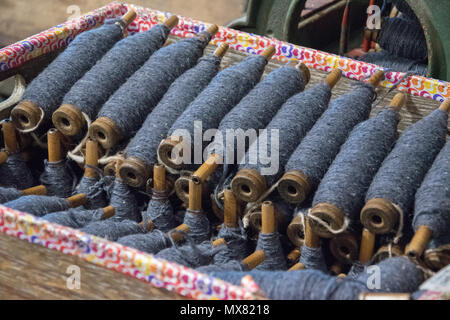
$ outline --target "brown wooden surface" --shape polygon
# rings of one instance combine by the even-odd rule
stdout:
[[[11,299],[150,299],[154,300],[161,299],[183,299],[183,297],[163,289],[159,289],[145,282],[96,265],[85,261],[73,256],[68,255],[2,234],[0,234],[0,300]],[[77,265],[80,269],[80,289],[69,290],[66,285],[69,274],[65,272],[70,265]]]

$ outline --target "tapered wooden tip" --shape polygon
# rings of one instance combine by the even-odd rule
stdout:
[[[2,165],[8,158],[8,153],[5,151],[0,151],[0,165]]]
[[[374,198],[369,200],[363,208],[361,212],[360,218],[361,222],[367,229],[376,234],[382,234],[387,233],[394,230],[399,220],[400,214],[390,201],[386,199],[378,198]]]
[[[306,268],[304,264],[300,262],[297,263],[287,270],[290,271],[295,271],[302,270],[306,270]]]
[[[119,173],[123,181],[130,186],[138,188],[144,185],[151,176],[151,167],[147,165],[144,161],[139,158],[135,157],[127,157],[123,162],[119,170]]]
[[[371,259],[374,253],[375,239],[375,234],[371,232],[368,229],[364,228],[363,229],[361,238],[361,242],[359,256],[359,261],[364,264],[369,262]]]
[[[206,32],[207,32],[212,36],[210,37],[214,37],[214,35],[219,31],[219,27],[216,25],[215,24],[211,25],[211,26],[207,28]]]
[[[189,182],[189,204],[188,206],[190,210],[194,211],[198,211],[202,209],[202,184],[191,179]]]
[[[368,80],[367,82],[373,86],[374,88],[378,87],[381,82],[384,78],[384,71],[380,70],[377,70]]]
[[[86,204],[87,200],[88,200],[86,195],[84,194],[77,194],[75,195],[70,197],[66,199],[73,208],[81,206],[85,204]]]
[[[310,215],[317,218],[321,220],[328,226],[333,230],[341,229],[344,223],[345,215],[339,208],[334,205],[327,203],[319,203],[311,210]],[[333,235],[329,230],[322,225],[311,219],[311,227],[320,237],[325,238],[331,238]]]
[[[345,232],[333,237],[330,241],[330,250],[335,258],[339,261],[346,264],[351,264],[358,258],[359,246],[357,238],[352,233]]]
[[[273,46],[268,46],[261,54],[268,62],[276,52],[276,48]]]
[[[445,111],[445,112],[449,112],[450,110],[450,99],[446,99],[440,106],[439,109]]]
[[[246,168],[239,171],[233,179],[231,183],[231,188],[236,197],[241,200],[247,202],[253,202],[257,200],[267,189],[267,185],[265,179],[257,170]]]
[[[311,75],[310,72],[309,68],[302,62],[300,62],[297,60],[292,60],[287,64],[290,66],[297,69],[302,75],[303,79],[305,80],[305,84],[309,83]]]
[[[98,164],[99,154],[98,142],[91,139],[88,139],[86,143],[86,149],[85,164],[86,166],[84,172],[84,176],[90,178],[97,178],[98,174],[96,170],[90,167],[98,168]]]
[[[213,154],[193,173],[192,178],[193,180],[199,182],[199,183],[203,183],[208,179],[218,166],[221,159],[220,155],[214,154]]]
[[[115,212],[115,208],[112,206],[107,206],[107,207],[102,208],[103,212],[101,219],[104,220],[105,220],[113,216],[114,216]]]
[[[43,185],[39,185],[37,186],[36,186],[22,190],[21,193],[24,195],[41,195],[43,196],[47,194],[47,190],[45,186]]]
[[[173,29],[178,23],[179,20],[177,16],[175,15],[173,15],[169,17],[164,23],[164,25],[166,25],[169,29]]]
[[[137,14],[134,10],[130,9],[129,10],[124,16],[122,16],[121,20],[123,21],[124,27],[125,28],[126,28],[136,19],[137,15]]]
[[[305,225],[306,223],[305,230],[305,245],[309,247],[310,248],[319,248],[320,246],[320,237],[312,230],[310,219],[307,217],[305,217]]]
[[[175,182],[175,192],[178,198],[186,204],[189,202],[189,186],[190,176],[180,176]]]
[[[289,263],[294,264],[298,261],[301,255],[301,251],[300,248],[295,248],[287,255],[287,259]]]
[[[220,238],[212,242],[213,246],[215,247],[227,245],[227,242],[224,240],[226,239]]]
[[[28,100],[24,100],[19,103],[11,112],[11,117],[14,124],[18,129],[23,130],[28,130],[33,128],[37,126],[42,116],[42,109],[36,104]]]
[[[183,240],[184,238],[183,232],[184,233],[189,233],[190,231],[190,230],[189,226],[185,224],[182,224],[175,228],[175,230],[179,232],[175,232],[171,233],[171,236],[173,240],[177,243]]]
[[[274,206],[272,202],[270,201],[264,201],[261,207],[261,226],[262,224],[261,231],[262,233],[266,234],[275,232],[275,215]]]
[[[238,226],[237,219],[237,202],[235,197],[232,191],[228,189],[224,189],[224,225],[229,228],[235,228]]]
[[[282,198],[289,203],[298,204],[302,203],[305,200],[311,189],[307,176],[301,172],[296,170],[290,170],[285,173],[279,181],[277,189]]]
[[[2,123],[2,131],[5,148],[5,150],[12,154],[17,152],[19,151],[19,147],[17,139],[16,129],[14,124],[10,121],[5,119]]]
[[[167,188],[166,183],[166,169],[164,165],[159,164],[155,164],[154,167],[153,172],[154,190],[157,191],[162,192],[166,191]]]
[[[414,235],[411,241],[406,247],[405,253],[410,257],[413,258],[419,258],[423,253],[427,247],[432,237],[432,229],[427,226],[423,225],[425,226],[420,226]]]
[[[245,269],[249,271],[255,268],[263,262],[266,258],[266,256],[263,250],[258,250],[253,253],[241,261],[241,263],[245,268]]]
[[[215,50],[214,55],[220,58],[221,58],[225,55],[229,48],[229,45],[227,43],[223,43]]]
[[[48,158],[49,162],[57,162],[62,160],[61,140],[61,136],[60,132],[56,129],[50,129],[47,134],[48,154]]]
[[[389,105],[392,107],[393,107],[398,110],[399,110],[405,105],[406,101],[406,94],[402,93],[397,93],[393,98],[390,103]]]
[[[305,230],[304,221],[306,220],[306,216],[302,218],[301,214],[300,214],[293,218],[293,219],[287,228],[287,235],[292,244],[293,244],[297,247],[301,247],[304,243],[305,235]]]
[[[324,81],[328,84],[331,89],[334,88],[334,87],[341,78],[342,74],[342,70],[336,68],[328,74]]]
[[[98,141],[104,149],[108,150],[114,147],[122,138],[122,134],[120,129],[113,120],[106,117],[100,117],[92,123],[89,129],[89,136],[94,140]]]
[[[182,142],[182,137],[172,136],[165,139],[159,146],[157,152],[158,152],[158,156],[162,163],[167,166],[174,169],[181,169],[182,165],[181,160],[182,154],[177,154],[174,149],[176,146]]]

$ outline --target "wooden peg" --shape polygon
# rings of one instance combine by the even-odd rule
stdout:
[[[84,176],[90,178],[97,178],[98,174],[96,170],[90,167],[98,168],[98,160],[99,156],[98,149],[98,142],[88,139],[86,143],[86,158],[85,162],[86,166],[84,172]]]
[[[287,259],[290,264],[294,264],[298,261],[299,261],[301,254],[301,249],[299,248],[295,248],[287,255]]]
[[[439,109],[445,111],[445,112],[449,112],[450,110],[450,99],[447,99],[443,101],[440,106]]]
[[[290,203],[296,204],[300,204],[305,200],[311,189],[310,184],[306,175],[300,171],[294,170],[290,170],[285,173],[279,181],[277,189],[279,193],[283,199]]]
[[[225,55],[229,48],[229,45],[227,43],[223,43],[215,50],[214,55],[220,58],[221,58]]]
[[[8,152],[7,152],[3,150],[1,150],[0,153],[0,165],[2,165],[8,158]]]
[[[403,93],[397,93],[393,98],[390,103],[390,107],[394,107],[398,112],[405,104],[406,100],[406,95]]]
[[[368,263],[371,259],[374,253],[375,239],[375,234],[371,232],[368,229],[364,228],[363,229],[361,238],[361,242],[359,256],[359,261],[364,264]]]
[[[184,224],[182,224],[175,228],[175,230],[179,232],[175,232],[171,233],[171,236],[173,240],[177,243],[185,239],[183,233],[189,233],[190,229],[188,225]]]
[[[43,185],[40,185],[36,186],[22,190],[21,191],[22,195],[45,195],[47,194],[47,190],[45,186]]]
[[[15,126],[12,122],[8,120],[4,120],[2,123],[2,130],[5,147],[5,150],[11,154],[17,153],[19,151],[19,147],[17,139],[16,130]]]
[[[107,206],[102,209],[103,213],[101,219],[104,220],[105,220],[113,216],[114,216],[115,212],[115,208],[112,206]]]
[[[336,68],[328,74],[324,81],[328,84],[331,89],[334,88],[334,87],[341,78],[342,74],[342,70]]]
[[[266,256],[263,250],[258,250],[253,253],[241,261],[241,263],[244,267],[245,269],[249,271],[255,268],[259,265],[265,260]]]
[[[61,161],[62,159],[61,140],[61,136],[58,130],[56,129],[50,129],[47,134],[48,152],[48,160],[50,163],[55,162]]]
[[[328,225],[331,229],[336,230],[341,229],[344,223],[345,215],[343,211],[336,206],[332,204],[328,203],[319,203],[311,210],[310,215],[315,217],[321,220]],[[328,229],[313,220],[311,224],[312,229],[322,238],[331,238],[333,235]]]
[[[70,197],[66,199],[68,201],[72,208],[75,208],[83,205],[86,204],[86,203],[88,199],[86,195],[84,194],[77,194],[75,195]]]
[[[381,198],[375,198],[368,200],[361,212],[360,218],[361,222],[367,229],[376,234],[382,234],[387,233],[394,230],[400,218],[400,214],[394,206],[389,200]]]
[[[42,109],[38,105],[31,101],[23,100],[11,111],[11,118],[16,128],[23,130],[29,130],[35,128],[38,124],[42,116]]]
[[[129,9],[129,10],[121,19],[124,25],[124,28],[126,28],[136,19],[137,15],[137,14],[133,9]]]
[[[261,54],[268,62],[276,52],[276,50],[274,46],[271,45],[264,49],[264,50]]]
[[[306,270],[306,268],[304,264],[300,262],[297,263],[287,270],[290,271],[305,270]]]
[[[231,183],[231,188],[237,199],[247,202],[254,202],[266,191],[267,187],[266,180],[257,170],[246,168],[239,171],[233,179]]]
[[[191,179],[189,182],[189,202],[188,206],[189,210],[194,211],[200,211],[202,208],[202,184],[195,181]]]
[[[215,170],[218,166],[221,159],[220,155],[214,154],[212,154],[193,174],[191,179],[198,182],[199,183],[204,183],[210,176]]]
[[[320,246],[320,237],[315,233],[311,227],[310,219],[307,217],[305,217],[305,225],[306,223],[305,230],[305,245],[310,248],[319,248]]]
[[[275,222],[274,207],[273,203],[269,201],[264,201],[261,208],[262,216],[261,215],[262,223],[261,233],[265,234],[271,233],[275,232]]]
[[[104,149],[108,150],[114,147],[122,138],[122,134],[120,129],[112,119],[105,117],[101,117],[96,119],[89,128],[89,136],[94,140],[99,142]]]
[[[378,70],[368,79],[367,83],[371,84],[374,88],[378,87],[381,82],[384,78],[385,74],[384,75],[384,71],[380,70]]]
[[[177,16],[175,15],[173,15],[169,17],[164,23],[164,25],[166,25],[169,29],[173,29],[178,23],[179,20]]]
[[[74,136],[80,132],[84,127],[86,125],[86,121],[82,113],[78,107],[74,105],[68,104],[63,104],[52,114],[52,121],[56,128],[63,134],[67,136]]]
[[[224,225],[229,228],[234,228],[238,227],[237,220],[237,204],[236,199],[234,195],[231,190],[225,188],[224,193]]]
[[[432,229],[427,226],[423,225],[424,226],[420,226],[414,235],[411,241],[406,247],[405,253],[410,257],[413,258],[418,258],[422,255],[432,238]]]
[[[212,242],[213,246],[215,247],[227,245],[227,242],[224,240],[226,239],[220,238]]]
[[[210,37],[214,37],[215,33],[216,35],[219,30],[219,27],[215,24],[211,25],[211,26],[207,28],[206,32],[207,32],[212,36]]]
[[[154,190],[157,191],[163,192],[167,190],[166,181],[166,169],[164,165],[156,164],[154,166],[153,180],[154,182]]]

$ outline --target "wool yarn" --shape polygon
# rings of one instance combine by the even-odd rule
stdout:
[[[74,173],[68,162],[63,160],[56,162],[50,162],[44,159],[44,171],[40,177],[40,181],[47,189],[47,195],[51,196],[55,196],[65,198],[71,196],[76,185],[76,178]]]
[[[104,176],[99,179],[91,177],[83,176],[80,181],[74,193],[81,193],[86,194],[88,200],[84,207],[88,209],[96,209],[105,207],[109,202],[110,195],[110,191],[114,184],[114,178],[110,176]]]
[[[53,113],[61,103],[64,96],[70,89],[106,52],[112,48],[115,43],[123,37],[122,27],[116,22],[120,22],[120,19],[108,19],[103,26],[84,32],[77,36],[61,54],[42,72],[29,84],[23,95],[22,101],[29,101],[41,108],[44,112],[44,121],[46,122],[50,120]],[[12,114],[14,119],[14,110]]]
[[[265,233],[261,232],[258,237],[257,245],[256,250],[263,250],[266,256],[265,260],[254,269],[259,270],[286,270],[287,268],[285,257],[283,251],[281,244],[279,232]]]
[[[170,247],[171,243],[169,238],[166,233],[160,230],[156,229],[151,232],[140,234],[133,234],[122,237],[116,241],[123,245],[134,248],[147,253],[155,254],[166,248]]]
[[[189,228],[189,239],[191,239],[193,243],[198,244],[210,240],[211,231],[210,227],[210,223],[206,215],[200,212],[194,212],[188,209],[187,208],[184,218],[184,222]]]
[[[137,200],[133,190],[120,178],[116,178],[113,185],[111,194],[110,199],[110,205],[115,208],[115,215],[111,219],[115,221],[129,220],[139,222],[141,219],[141,212],[137,204]]]
[[[116,221],[110,218],[106,220],[92,222],[80,229],[82,232],[104,238],[111,241],[116,241],[120,238],[128,235],[135,234],[141,234],[145,232],[145,228],[134,221],[126,220]]]
[[[376,289],[368,289],[368,283],[371,273],[363,273],[356,280],[352,279],[329,276],[318,270],[304,270],[284,272],[276,271],[277,272],[255,270],[250,272],[214,272],[210,273],[211,276],[219,278],[236,285],[241,285],[242,276],[250,275],[268,299],[295,300],[357,300],[361,292],[376,291]],[[422,272],[416,266],[416,265],[404,257],[398,257],[385,260],[378,264],[381,278],[379,282],[380,286],[378,292],[403,292],[412,293],[417,289],[423,280]]]
[[[103,210],[101,209],[88,210],[81,208],[72,208],[61,212],[54,212],[44,215],[42,218],[47,221],[61,225],[77,229],[85,226],[92,222],[101,220],[103,215]]]
[[[34,185],[34,180],[32,174],[25,161],[22,155],[18,153],[16,153],[8,156],[7,160],[2,164],[0,166],[0,186],[6,187],[10,187],[18,189],[25,189],[30,187]]]
[[[120,131],[121,140],[132,137],[137,131],[145,120],[147,116],[157,104],[166,92],[171,84],[182,74],[196,64],[198,59],[202,56],[203,50],[211,39],[211,35],[207,32],[202,32],[199,37],[183,39],[169,46],[161,48],[152,55],[145,64],[130,77],[108,100],[102,107],[98,113],[98,118],[104,117],[112,120]]]
[[[87,115],[90,119],[94,119],[101,107],[114,92],[135,72],[148,60],[150,56],[164,44],[171,30],[165,24],[159,24],[144,32],[140,32],[119,41],[80,79],[76,82],[70,90],[64,97],[63,104],[69,104],[74,106]]]
[[[305,243],[301,248],[301,252],[300,261],[306,268],[307,269],[312,269],[319,270],[325,273],[327,272],[327,267],[325,263],[325,260],[323,252],[322,247],[315,248],[307,246]]]
[[[360,58],[359,60],[369,63],[375,64],[384,67],[388,69],[393,70],[404,72],[412,72],[417,75],[426,76],[428,69],[428,65],[422,61],[413,60],[393,55],[384,50],[377,52],[369,52]]]
[[[22,196],[23,195],[20,191],[15,188],[10,188],[0,187],[0,203],[3,203],[14,200]]]
[[[426,173],[431,166],[435,158],[445,143],[446,139],[448,115],[446,111],[437,109],[405,130],[398,140],[393,149],[383,162],[380,168],[374,178],[368,190],[365,198],[366,202],[374,198],[383,198],[398,206],[402,211],[405,217],[404,224],[410,225],[414,202],[414,194],[419,187]]]
[[[28,213],[36,216],[41,217],[49,213],[59,211],[64,211],[70,208],[71,206],[69,202],[66,199],[52,196],[27,195],[11,201],[4,203],[4,206],[16,210]]]
[[[334,205],[339,208],[350,221],[354,223],[359,222],[359,215],[361,210],[364,205],[364,198],[373,178],[387,155],[391,150],[397,137],[397,126],[399,119],[397,108],[391,107],[379,111],[379,113],[356,126],[351,132],[347,140],[342,146],[339,152],[321,181],[313,200],[313,207],[320,203],[326,203]],[[315,175],[315,177],[320,177],[320,175]]]
[[[177,226],[174,218],[174,214],[172,205],[167,196],[166,192],[158,192],[154,189],[152,198],[149,202],[147,209],[142,215],[144,223],[149,223],[147,222],[152,221],[155,226],[155,228],[164,232],[167,232]]]
[[[221,58],[214,55],[199,58],[197,65],[185,72],[172,83],[167,92],[155,108],[147,117],[142,126],[128,145],[126,151],[126,157],[135,157],[145,162],[149,167],[157,162],[157,149],[160,143],[167,135],[170,128],[176,120],[185,110],[188,106],[197,96],[210,82],[219,70]]]

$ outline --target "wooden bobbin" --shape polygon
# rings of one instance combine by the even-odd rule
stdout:
[[[254,211],[247,213],[246,216],[252,229],[258,232],[258,233],[261,231],[262,227],[262,215],[261,206],[260,208]],[[275,226],[275,230],[280,231],[278,232],[283,232],[287,226],[288,221],[285,221],[285,217],[280,211],[280,209],[276,206],[274,206]]]
[[[268,47],[264,49],[264,51],[260,54],[267,60],[265,61],[270,61],[270,60],[272,57],[276,52],[276,48],[274,46],[270,45]]]
[[[178,150],[181,152],[177,155],[174,148],[182,142],[182,137],[174,136],[170,136],[163,141],[158,147],[157,153],[160,160],[163,164],[171,168],[176,169],[182,169],[182,163],[181,159],[182,155],[182,150]]]
[[[115,146],[122,138],[122,134],[120,129],[113,120],[107,117],[101,117],[96,119],[89,128],[89,136],[94,140],[98,141],[104,149],[108,150]]]
[[[299,261],[301,254],[301,249],[299,248],[294,248],[287,256],[287,260],[290,265],[294,265],[295,264]]]
[[[0,165],[1,165],[6,162],[6,161],[8,158],[8,152],[3,150],[1,150],[0,153]]]
[[[107,164],[106,164],[103,171],[106,176],[115,176],[115,173],[116,161],[111,161]]]
[[[324,81],[326,83],[329,85],[330,89],[333,89],[334,87],[341,78],[342,76],[342,70],[336,68],[328,74]]]
[[[119,169],[119,173],[123,181],[127,184],[133,187],[138,188],[144,185],[149,178],[151,178],[151,167],[144,162],[140,159],[136,157],[127,157],[123,162]]]
[[[207,179],[208,179],[218,166],[221,160],[221,159],[220,155],[214,154],[212,154],[193,174],[191,178],[193,180],[199,183],[205,183]]]
[[[285,173],[279,181],[277,189],[282,198],[286,201],[290,203],[297,204],[301,203],[305,200],[311,189],[310,184],[306,175],[300,171],[294,170],[290,170]]]
[[[220,238],[212,242],[212,244],[214,247],[223,246],[227,245],[227,242],[224,240],[226,239]]]
[[[248,168],[244,168],[239,171],[233,179],[231,183],[231,188],[236,197],[241,200],[247,202],[253,202],[259,199],[264,192],[266,191],[267,187],[266,180],[257,170]]]
[[[304,264],[300,262],[297,263],[287,270],[289,271],[304,270],[306,270],[306,268]]]
[[[354,234],[348,232],[344,232],[334,237],[330,240],[330,250],[334,257],[339,261],[345,264],[352,264],[358,257],[359,249],[359,245],[358,240]]]
[[[300,214],[293,218],[293,219],[287,228],[287,235],[292,244],[295,246],[300,248],[304,243],[305,235],[305,230],[304,221],[307,218],[303,216],[303,219],[300,215]]]
[[[411,294],[407,293],[389,293],[369,292],[364,292],[359,294],[359,300],[411,300]]]
[[[98,142],[88,139],[86,143],[86,151],[85,162],[86,166],[84,172],[84,176],[88,178],[97,178],[98,176],[98,172],[94,169],[92,168],[97,168],[98,166],[99,151],[98,148]]]
[[[112,206],[107,206],[102,209],[103,213],[101,219],[104,220],[105,220],[113,216],[114,216],[115,212],[115,208]]]
[[[328,203],[319,203],[311,210],[310,215],[317,218],[321,220],[333,230],[341,229],[344,223],[345,216],[343,211],[336,206],[332,204]],[[330,238],[334,235],[326,228],[320,224],[313,220],[312,219],[311,224],[312,229],[322,238]]]
[[[75,195],[65,199],[68,201],[72,208],[75,208],[83,205],[86,204],[86,203],[88,199],[86,195],[84,194],[77,194]]]
[[[189,182],[189,202],[188,206],[189,210],[194,211],[200,211],[202,208],[202,184],[195,181],[191,179]]]
[[[55,127],[63,134],[67,136],[74,136],[80,132],[86,125],[86,121],[82,113],[75,105],[69,104],[63,104],[52,114],[52,121]]]
[[[179,22],[179,18],[175,15],[173,15],[171,16],[165,20],[164,25],[168,27],[169,29],[173,29],[178,23]]]
[[[180,231],[171,233],[171,236],[173,240],[177,243],[181,242],[183,239],[184,241],[184,237],[183,233],[188,233],[189,233],[190,229],[188,225],[184,224],[182,224],[180,225],[173,230]],[[180,233],[181,231],[182,233]]]
[[[405,247],[405,254],[412,258],[419,258],[423,253],[427,247],[432,238],[433,230],[429,227],[424,225],[419,227],[409,244]]]
[[[272,202],[270,201],[266,201],[262,203],[261,210],[262,214],[261,215],[261,233],[266,234],[272,233],[275,232],[275,221],[274,206]]]
[[[27,100],[22,100],[11,112],[11,118],[14,124],[18,129],[23,130],[28,130],[36,127],[42,117],[42,109],[38,105],[31,101]]]
[[[309,247],[310,248],[319,248],[320,246],[320,237],[315,233],[311,227],[311,222],[309,218],[307,217],[305,217],[305,245]]]
[[[180,176],[175,182],[174,189],[175,187],[175,192],[178,198],[182,201],[187,204],[189,200],[189,181],[191,180],[192,172],[188,171],[182,171]]]
[[[290,60],[287,65],[291,66],[291,67],[295,68],[302,74],[302,78],[305,80],[305,84],[308,84],[310,80],[311,76],[309,68],[302,62],[300,62],[297,60]]]
[[[219,27],[216,25],[214,24],[207,28],[206,32],[210,34],[211,38],[215,36],[215,34],[219,31]],[[206,36],[204,34],[200,34],[199,37],[199,39],[206,39]]]
[[[390,251],[388,247],[390,246],[386,245],[381,246],[375,254],[373,258],[373,263],[377,263],[390,257],[397,257],[401,256],[405,253],[404,252],[403,248],[399,245],[394,244],[394,246],[393,244]]]
[[[443,101],[440,106],[439,109],[445,111],[445,112],[449,112],[450,110],[450,99],[447,99]]]
[[[360,217],[361,222],[367,229],[376,234],[384,234],[389,232],[394,231],[400,217],[400,213],[389,200],[382,198],[375,198],[368,200],[361,212]]]
[[[53,128],[49,130],[47,134],[48,154],[48,161],[51,163],[57,162],[62,160],[63,156],[62,157],[61,142],[61,135],[58,130]]]
[[[374,253],[375,239],[375,234],[371,232],[367,229],[363,228],[361,239],[360,249],[359,256],[359,261],[364,264],[369,262],[371,259]]]
[[[129,9],[127,13],[123,16],[122,17],[121,19],[123,23],[124,27],[124,29],[128,27],[136,18],[137,17],[137,13],[132,9]]]
[[[432,269],[432,270],[437,271],[445,267],[450,264],[450,244],[445,244],[435,248],[426,250],[423,259],[427,266]]]
[[[224,226],[230,228],[236,228],[238,227],[237,216],[237,204],[236,199],[234,195],[231,190],[225,188],[224,193]]]
[[[385,74],[384,75],[384,71],[381,70],[377,70],[368,80],[367,82],[375,88],[379,86],[381,82],[384,78]]]
[[[220,58],[224,58],[222,57],[225,55],[229,48],[229,44],[225,43],[223,43],[219,46],[218,46],[214,53],[214,55]]]
[[[259,265],[265,260],[266,256],[263,250],[258,250],[253,253],[241,261],[241,263],[247,271],[249,271],[255,268]]]
[[[167,190],[166,177],[166,169],[164,165],[159,164],[155,164],[154,166],[153,175],[153,181],[154,185],[153,189],[156,191],[163,192]]]
[[[19,145],[17,139],[16,129],[14,125],[11,121],[5,119],[2,123],[2,131],[5,148],[5,150],[11,154],[13,154],[19,152]]]
[[[394,108],[398,111],[405,105],[406,101],[406,94],[402,93],[397,93],[393,98],[390,103],[389,106]]]
[[[40,185],[36,186],[22,190],[21,189],[21,194],[24,195],[43,195],[43,196],[47,194],[47,190],[45,186],[43,185]]]

